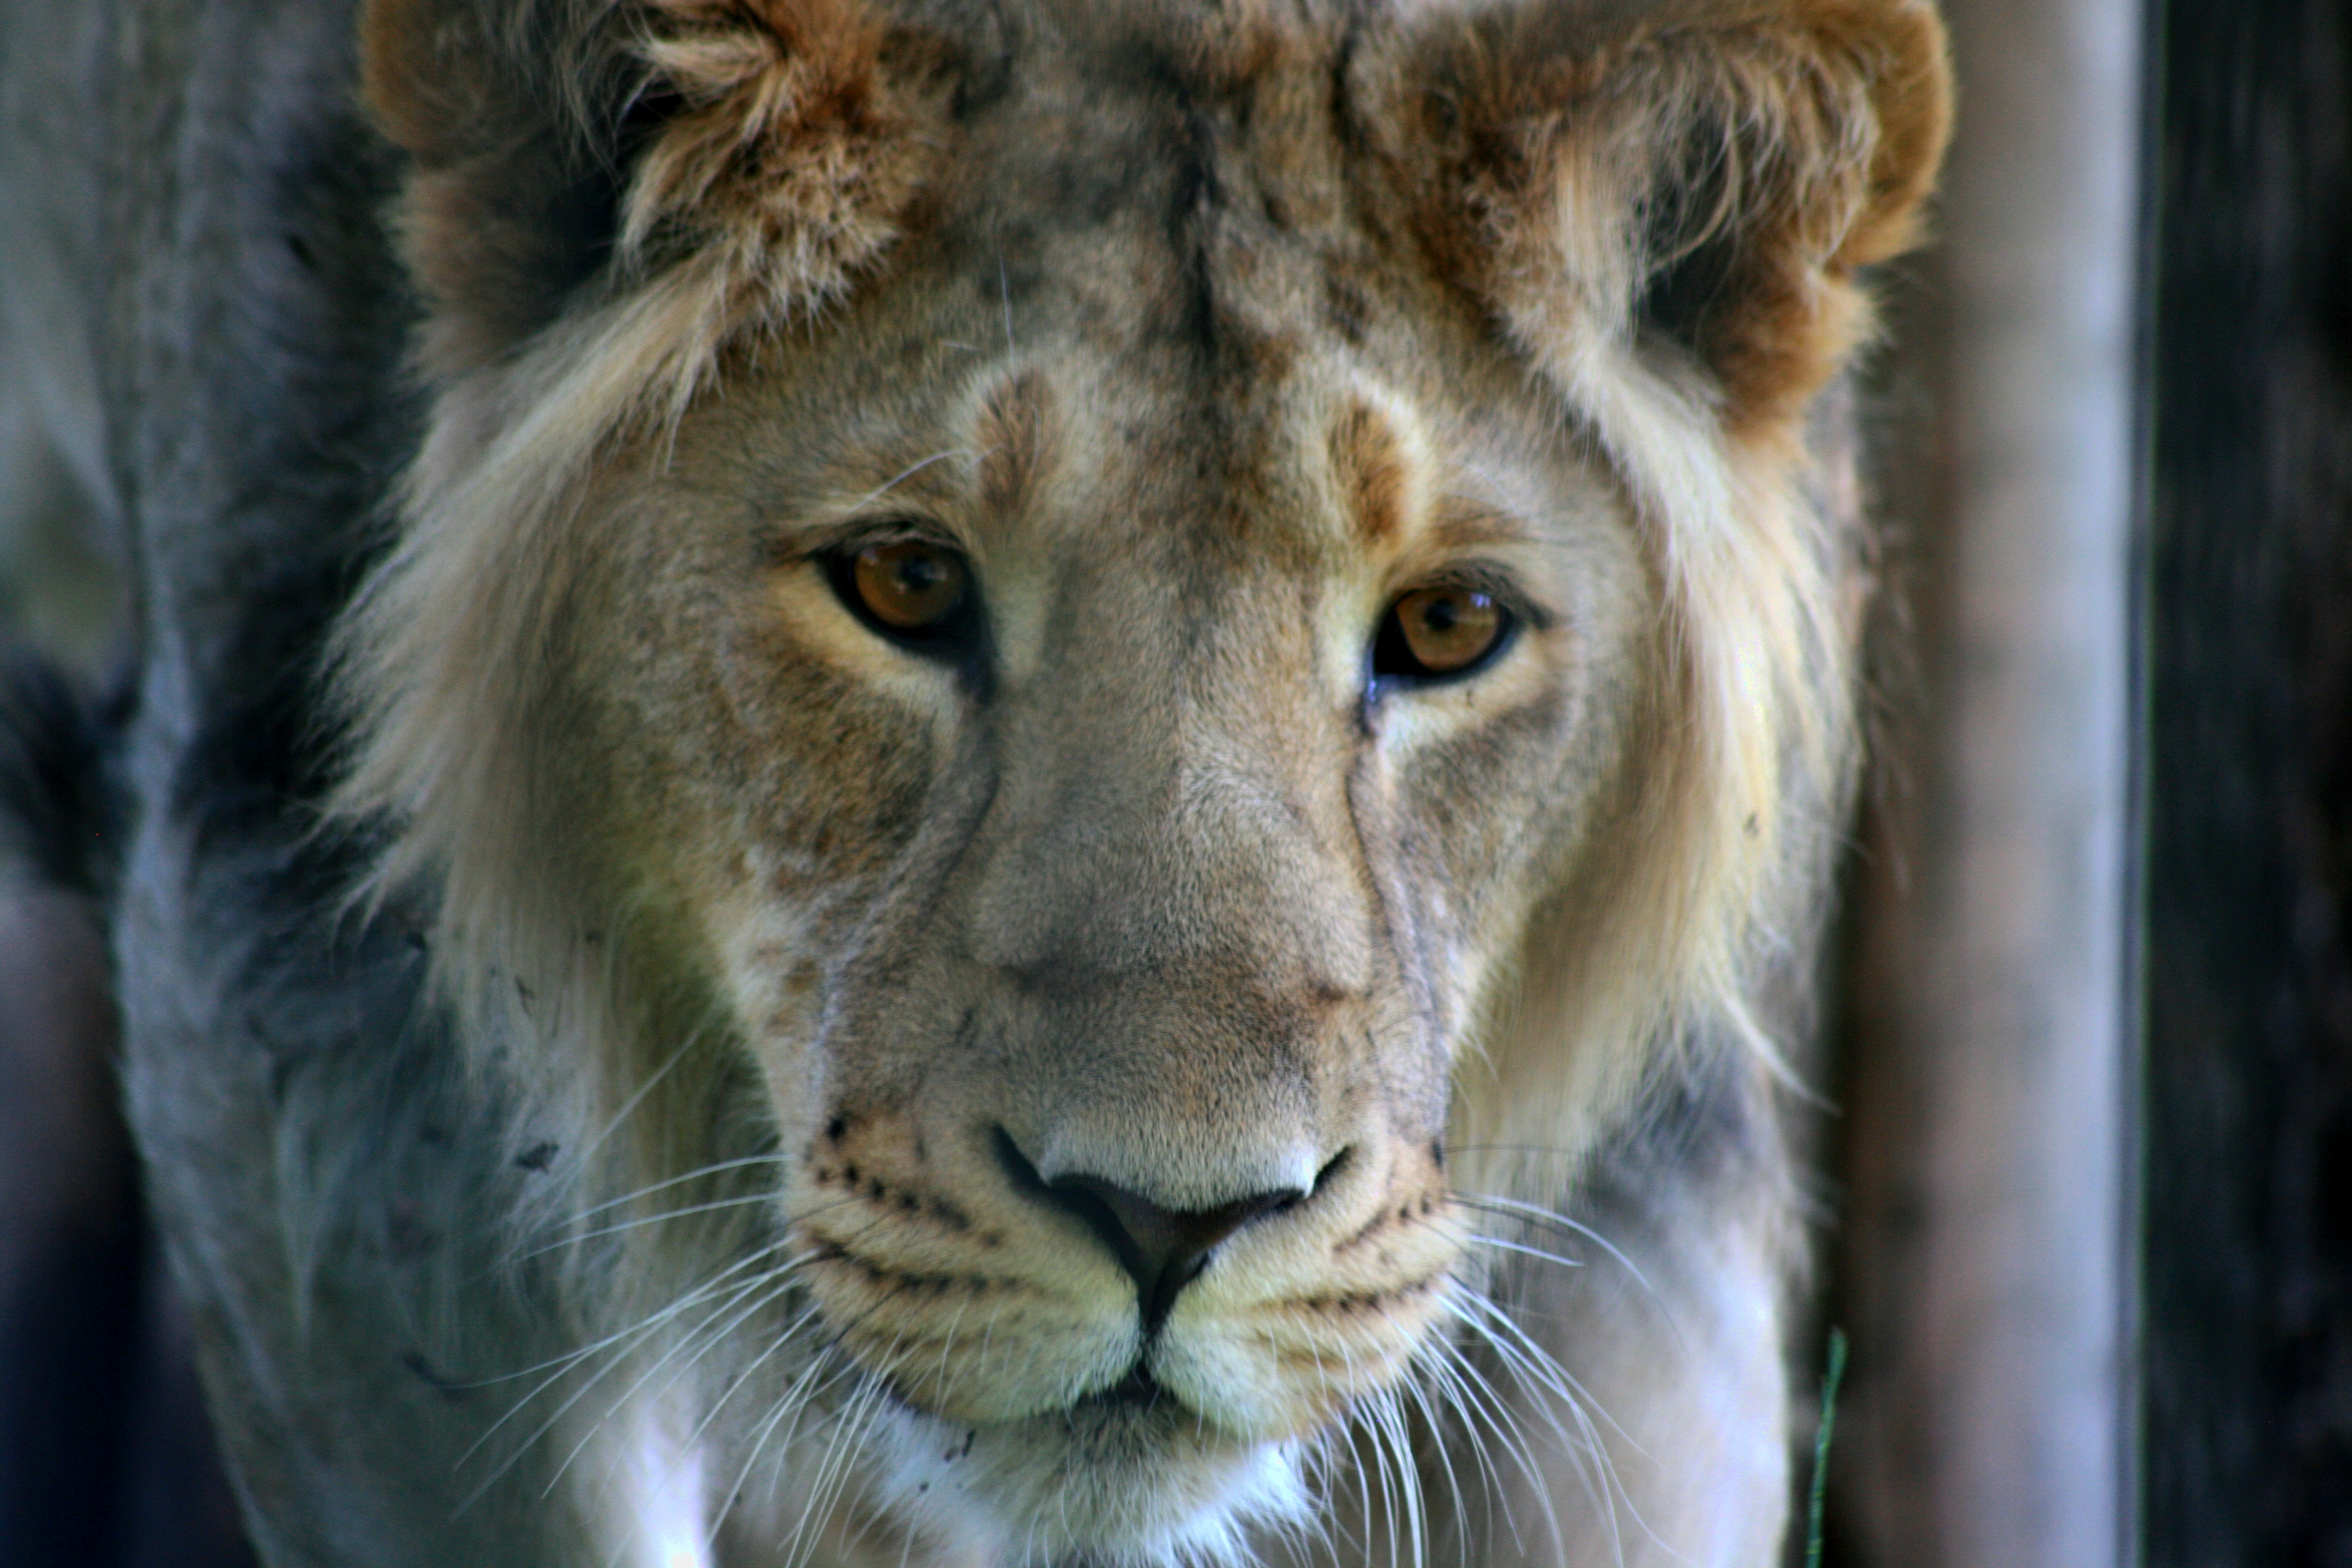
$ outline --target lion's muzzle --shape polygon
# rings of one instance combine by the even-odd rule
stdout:
[[[835,1123],[807,1154],[793,1205],[807,1279],[839,1346],[912,1408],[958,1423],[1015,1423],[1106,1402],[1171,1406],[1227,1442],[1267,1442],[1318,1429],[1360,1396],[1385,1386],[1411,1359],[1439,1307],[1458,1244],[1435,1154],[1388,1137],[1349,1147],[1300,1185],[1255,1190],[1212,1206],[1180,1208],[1094,1173],[1041,1167],[1001,1124],[941,1138],[895,1114]]]

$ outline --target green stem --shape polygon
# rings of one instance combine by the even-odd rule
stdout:
[[[1820,1421],[1815,1440],[1809,1513],[1806,1560],[1807,1568],[1820,1568],[1822,1551],[1828,1456],[1832,1434],[1835,1401],[1847,1358],[1847,1343],[1842,1330],[1833,1327],[1830,1333]]]

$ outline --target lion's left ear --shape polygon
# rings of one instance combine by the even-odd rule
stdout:
[[[1839,365],[1868,322],[1853,273],[1912,244],[1949,133],[1951,88],[1942,27],[1927,0],[1672,0],[1636,11],[1610,4],[1530,0],[1459,14],[1419,35],[1379,82],[1391,165],[1410,184],[1421,227],[1441,267],[1486,300],[1532,351],[1557,369],[1615,348],[1666,371],[1699,369],[1736,432],[1783,426]]]

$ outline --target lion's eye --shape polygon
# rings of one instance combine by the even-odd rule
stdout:
[[[921,541],[903,541],[867,546],[840,559],[835,577],[842,595],[886,632],[916,638],[945,631],[966,599],[970,574],[965,560],[953,550]]]
[[[1430,679],[1463,675],[1476,668],[1500,647],[1511,626],[1510,612],[1488,595],[1468,588],[1442,586],[1416,590],[1402,596],[1391,607],[1376,641],[1372,664],[1375,676]]]

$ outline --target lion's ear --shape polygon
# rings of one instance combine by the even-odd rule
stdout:
[[[1612,347],[1703,372],[1734,428],[1779,425],[1796,413],[1848,352],[1868,319],[1852,274],[1911,245],[1948,136],[1951,92],[1943,31],[1928,0],[1672,0],[1652,6],[1532,0],[1459,15],[1420,37],[1385,82],[1392,162],[1410,182],[1439,262],[1478,293],[1555,369]]]
[[[433,316],[427,363],[446,374],[494,360],[555,318],[582,288],[689,271],[706,306],[700,330],[719,338],[750,323],[803,311],[837,292],[894,238],[935,152],[955,58],[946,41],[898,26],[861,0],[366,0],[362,30],[363,97],[385,134],[413,155],[404,238]]]

